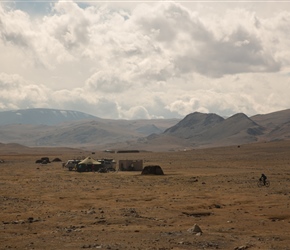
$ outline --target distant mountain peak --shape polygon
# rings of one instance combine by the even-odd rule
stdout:
[[[77,111],[65,110],[52,109],[42,108],[35,108],[31,109],[23,109],[8,111],[4,111],[0,112],[0,125],[13,124],[22,124],[41,125],[39,124],[46,125],[53,125],[58,124],[64,122],[68,122],[82,120],[93,119],[95,120],[100,118],[81,112]]]
[[[198,112],[195,112],[188,115],[182,120],[174,126],[165,130],[165,134],[175,133],[184,134],[184,130],[191,130],[195,132],[193,133],[198,133],[205,129],[206,127],[210,127],[215,125],[223,121],[225,119],[213,113],[211,113],[207,114]]]
[[[251,123],[251,125],[258,126],[258,124],[245,114],[243,113],[237,113],[230,117],[225,120],[226,121],[229,123],[240,123],[247,124],[248,127]]]
[[[247,119],[251,120],[246,114],[242,113],[237,113],[233,115],[226,119]]]

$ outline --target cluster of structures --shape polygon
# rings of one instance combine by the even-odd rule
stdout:
[[[65,163],[63,164],[63,168],[64,167],[71,171],[74,170],[78,172],[105,172],[116,171],[116,162],[112,159],[106,159],[96,160],[91,157],[88,157],[82,160],[69,160]]]
[[[110,158],[105,158],[96,160],[89,156],[84,159],[75,159],[66,161],[62,163],[62,167],[68,169],[69,171],[86,172],[94,172],[105,173],[117,171],[141,171],[141,174],[145,174],[164,175],[163,171],[160,166],[155,165],[151,165],[143,167],[143,160],[119,160],[118,165],[115,160]],[[62,162],[62,160],[58,158],[51,160],[47,157],[43,157],[35,161],[35,163],[43,164],[47,164],[53,162]],[[0,162],[1,164],[1,159]]]
[[[63,167],[68,169],[69,171],[86,172],[95,172],[104,173],[118,171],[142,171],[142,174],[153,174],[162,175],[164,174],[160,166],[147,166],[143,168],[143,160],[119,160],[118,167],[117,169],[117,165],[115,159],[106,159],[96,160],[89,156],[89,157],[86,158],[82,160],[69,160],[65,163],[63,163]]]
[[[117,170],[116,161],[113,159],[106,159],[96,160],[91,157],[88,157],[82,160],[69,160],[65,163],[63,163],[63,167],[67,168],[69,171],[86,172],[107,172],[119,170],[120,171],[142,171],[143,167],[143,160],[120,160],[118,165],[119,167]]]
[[[61,162],[61,159],[57,158],[55,158],[52,160],[49,159],[49,157],[43,157],[41,158],[36,160],[35,163],[47,164],[53,162]]]

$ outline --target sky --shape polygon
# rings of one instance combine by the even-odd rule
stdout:
[[[114,119],[141,119],[182,118],[193,112],[214,113],[226,117],[239,113],[244,113],[249,116],[269,113],[290,108],[290,1],[142,1],[20,1],[0,0],[0,111],[34,108],[48,108],[80,111],[103,118]]]

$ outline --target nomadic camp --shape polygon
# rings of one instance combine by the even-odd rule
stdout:
[[[91,157],[88,157],[83,160],[79,162],[78,163],[76,169],[79,172],[92,172],[90,171],[97,172],[104,172],[115,171],[116,169],[116,162],[112,159],[104,159],[96,160]]]
[[[142,171],[143,167],[143,160],[119,160],[119,171]]]

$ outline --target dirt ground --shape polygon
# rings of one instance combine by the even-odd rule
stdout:
[[[1,150],[0,157],[4,162],[0,163],[0,249],[154,249],[231,249],[235,250],[250,249],[290,249],[290,212],[289,208],[290,198],[290,141],[282,142],[255,144],[250,145],[179,152],[155,153],[149,152],[130,154],[111,154],[97,151],[94,155],[80,150],[58,149],[41,149],[23,153],[16,148],[13,152]],[[161,176],[151,175],[141,175],[141,172],[81,173],[65,170],[60,162],[43,165],[34,163],[38,159],[45,156],[51,159],[58,157],[65,161],[72,158],[87,156],[90,154],[94,159],[113,158],[117,161],[121,159],[144,159],[144,166],[155,164],[160,165],[166,175]],[[270,187],[258,187],[257,182],[262,172],[266,174],[271,183]],[[201,228],[202,234],[191,230],[196,223]]]

